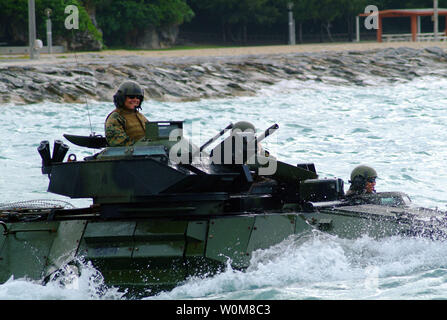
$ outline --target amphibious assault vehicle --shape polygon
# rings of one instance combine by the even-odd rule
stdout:
[[[220,270],[229,262],[233,268],[243,269],[247,267],[254,250],[267,248],[291,236],[317,230],[351,238],[367,234],[375,238],[393,235],[426,236],[442,240],[447,234],[445,213],[433,210],[413,208],[406,194],[395,192],[346,197],[342,179],[319,179],[314,163],[291,165],[278,160],[264,151],[260,145],[262,140],[279,128],[275,124],[258,136],[253,132],[229,132],[233,127],[232,123],[200,147],[195,146],[182,135],[183,121],[149,122],[146,128],[146,136],[134,145],[127,147],[109,147],[104,137],[64,135],[67,140],[81,147],[101,149],[97,154],[78,160],[74,154],[67,155],[69,147],[60,140],[55,140],[52,152],[48,141],[42,141],[38,148],[42,161],[42,173],[49,176],[49,192],[73,198],[91,198],[93,203],[87,208],[67,208],[62,205],[34,206],[18,205],[0,209],[0,283],[7,281],[11,276],[47,281],[66,265],[75,265],[78,258],[89,261],[100,271],[108,285],[125,288],[132,292],[154,293],[171,288],[193,275],[211,274]]]

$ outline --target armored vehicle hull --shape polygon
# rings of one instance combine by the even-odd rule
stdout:
[[[101,218],[99,211],[92,210],[64,209],[41,210],[21,215],[29,217],[39,215],[38,221],[2,222],[3,232],[0,236],[0,282],[5,282],[12,276],[16,278],[24,277],[45,282],[64,266],[83,261],[90,261],[103,276],[106,284],[126,289],[131,294],[152,294],[172,288],[191,276],[209,275],[225,269],[228,264],[238,270],[248,267],[252,255],[255,250],[267,248],[293,235],[298,236],[316,230],[347,238],[354,238],[366,235],[375,238],[399,235],[404,236],[423,236],[438,240],[446,239],[447,231],[444,214],[432,210],[385,206],[374,204],[349,205],[344,203],[320,206],[301,212],[244,212],[220,215],[143,215],[137,218],[121,219]]]
[[[342,179],[319,179],[314,164],[289,165],[259,152],[256,147],[261,138],[268,136],[268,131],[255,138],[255,144],[250,145],[251,137],[245,134],[241,140],[242,157],[238,158],[238,148],[226,148],[227,139],[223,141],[208,154],[203,152],[209,141],[199,149],[184,141],[182,136],[173,140],[167,139],[174,129],[181,129],[182,122],[162,122],[149,124],[145,138],[134,146],[110,148],[102,137],[66,136],[71,142],[88,147],[105,148],[97,154],[78,162],[73,154],[64,162],[68,147],[57,140],[50,158],[49,142],[42,142],[38,149],[42,157],[42,172],[50,177],[48,191],[73,198],[92,198],[93,204],[86,208],[67,208],[60,205],[35,206],[13,205],[0,211],[0,221],[3,231],[0,235],[0,282],[5,282],[12,276],[16,278],[24,277],[45,282],[54,277],[66,266],[76,266],[79,261],[90,261],[103,276],[106,284],[127,289],[130,294],[151,294],[174,287],[189,277],[215,273],[229,265],[237,269],[247,268],[254,251],[272,246],[291,236],[298,236],[312,231],[333,233],[338,236],[352,238],[367,235],[376,238],[396,235],[425,236],[435,239],[444,239],[447,235],[445,213],[433,210],[412,208],[405,193],[381,193],[351,197],[344,196]],[[259,173],[273,164],[275,169],[265,176]]]

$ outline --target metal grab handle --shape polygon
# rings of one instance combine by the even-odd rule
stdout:
[[[228,126],[223,129],[216,135],[212,138],[210,139],[200,147],[199,152],[203,151],[203,149],[207,147],[210,144],[215,141],[226,132],[231,129],[233,128],[233,123],[230,123]]]
[[[263,140],[270,135],[276,131],[279,127],[279,125],[278,124],[274,124],[271,126],[262,133],[257,137],[255,138],[255,142],[256,144]]]

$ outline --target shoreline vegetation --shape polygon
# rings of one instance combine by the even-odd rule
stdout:
[[[209,98],[226,98],[253,95],[263,88],[283,80],[317,81],[335,85],[348,85],[365,86],[408,81],[424,76],[447,77],[447,42],[392,42],[388,43],[363,42],[357,43],[310,44],[290,46],[184,48],[165,50],[111,50],[99,52],[80,52],[49,55],[41,54],[39,60],[31,60],[20,57],[6,56],[0,57],[0,104],[12,104],[19,105],[45,102],[68,103],[83,103],[87,100],[111,102],[116,89],[125,80],[134,80],[141,84],[145,91],[145,100],[172,101],[190,101]]]

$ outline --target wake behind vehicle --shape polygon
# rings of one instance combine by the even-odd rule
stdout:
[[[4,282],[12,276],[47,281],[57,271],[81,258],[92,263],[102,274],[107,284],[141,292],[149,289],[152,294],[175,286],[190,276],[216,273],[230,263],[233,268],[243,269],[248,266],[253,252],[276,244],[291,236],[317,230],[351,238],[367,234],[375,238],[394,235],[426,236],[442,240],[446,235],[445,213],[434,210],[412,208],[405,194],[393,192],[351,197],[345,197],[342,179],[319,179],[314,163],[291,165],[278,160],[263,151],[260,142],[279,128],[275,124],[258,136],[253,132],[234,132],[218,143],[218,139],[233,128],[232,123],[200,147],[195,146],[182,136],[183,121],[149,122],[146,128],[146,136],[134,145],[126,147],[109,147],[104,137],[64,135],[67,140],[79,146],[103,150],[80,161],[71,153],[64,162],[69,147],[60,141],[55,142],[51,153],[49,141],[43,141],[38,148],[42,161],[42,173],[49,176],[49,192],[73,198],[91,198],[94,204],[85,208],[68,208],[61,206],[7,208],[0,212],[0,223],[4,232],[0,235],[0,282]],[[207,147],[218,144],[207,153]]]

